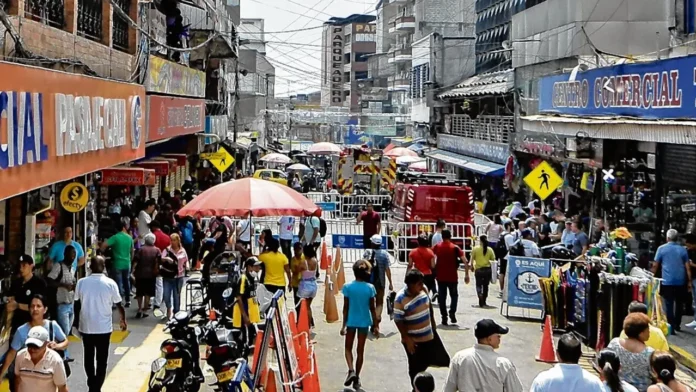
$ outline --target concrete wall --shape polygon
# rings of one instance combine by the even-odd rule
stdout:
[[[465,33],[466,25],[475,23],[475,0],[415,0],[414,13],[416,21],[416,30],[413,36],[414,41],[418,40],[432,33],[437,33],[447,36],[461,36]],[[472,28],[470,35],[474,35],[475,29]]]
[[[655,51],[658,47],[666,49],[669,45],[669,28],[673,26],[675,17],[674,2],[647,0],[601,0],[549,0],[513,16],[512,26],[513,56],[513,66],[518,67],[573,56],[590,56],[595,54],[592,45],[605,52],[626,56],[643,54]],[[521,40],[534,42],[518,42]]]
[[[255,50],[262,54],[266,54],[266,47],[264,42],[265,38],[264,29],[264,19],[249,19],[241,18],[238,28],[240,39],[253,41],[242,46],[243,48],[248,49]]]

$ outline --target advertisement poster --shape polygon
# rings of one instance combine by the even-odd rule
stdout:
[[[551,261],[547,259],[543,259],[514,256],[509,255],[508,258],[508,267],[507,271],[508,279],[507,289],[508,295],[508,306],[520,308],[542,310],[544,309],[540,283],[538,278],[549,278],[551,269]]]

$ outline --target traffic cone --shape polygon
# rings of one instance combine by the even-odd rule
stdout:
[[[336,295],[339,293],[340,289],[338,283],[339,278],[338,275],[340,267],[338,266],[342,265],[342,258],[341,254],[340,247],[336,247],[335,255],[333,261],[331,271],[333,286],[333,294]],[[344,284],[345,282],[345,276],[344,278]]]
[[[329,257],[330,257],[328,253],[326,242],[322,242],[321,256],[320,261],[320,269],[325,270],[329,269]]]
[[[335,286],[337,287],[334,291],[341,291],[346,281],[344,268],[343,266],[340,248],[337,248],[337,253],[336,262],[334,262],[339,264],[334,268],[338,271],[336,274],[336,282]]]
[[[306,383],[304,383],[303,392],[320,392],[320,387],[318,371],[316,356],[313,349],[312,353],[310,358],[308,358],[308,362],[310,362],[310,366],[312,366],[312,372],[306,379]]]
[[[310,371],[310,364],[308,360],[308,351],[307,342],[308,338],[304,335],[296,335],[293,339],[296,354],[299,368],[301,376]]]
[[[257,363],[259,359],[263,341],[264,331],[258,331],[256,336],[253,355],[252,360],[252,371],[256,370]],[[263,366],[260,372],[259,380],[263,380],[265,375],[266,370],[266,366]]]
[[[304,332],[309,335],[310,331],[310,327],[309,312],[307,300],[303,299],[300,302],[301,306],[300,307],[300,312],[298,318],[299,318],[297,328],[299,334]]]
[[[278,392],[276,377],[275,370],[274,372],[271,368],[268,373],[268,376],[266,380],[266,384],[264,389],[262,389],[266,392]]]
[[[546,318],[543,332],[541,345],[539,355],[536,357],[536,361],[548,363],[557,363],[556,352],[553,339],[552,332],[551,316],[547,314]]]
[[[294,310],[292,310],[288,312],[288,314],[289,322],[291,330],[292,336],[294,336],[298,334],[297,323],[297,318],[296,314]]]
[[[335,322],[339,320],[337,308],[336,300],[335,296],[328,286],[327,287],[325,290],[324,301],[324,307],[325,319],[327,323],[331,323]],[[326,279],[327,285],[329,284],[329,279],[328,274]]]

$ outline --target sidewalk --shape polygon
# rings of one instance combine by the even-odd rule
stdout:
[[[696,330],[683,326],[686,324],[694,320],[692,316],[683,316],[682,331],[674,335],[668,336],[668,341],[671,353],[677,358],[682,365],[695,372],[696,372]]]

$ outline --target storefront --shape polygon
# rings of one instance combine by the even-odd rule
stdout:
[[[68,212],[60,206],[60,195],[64,185],[74,181],[89,186],[91,173],[117,165],[142,158],[145,154],[145,110],[145,92],[142,86],[37,68],[0,62],[0,74],[13,76],[0,81],[0,113],[4,121],[0,122],[0,133],[5,146],[0,151],[0,220],[1,227],[0,258],[13,263],[22,253],[29,253],[41,260],[51,242],[64,226],[73,226],[74,238],[84,246],[87,236],[87,213],[96,198],[94,187],[88,186],[89,200],[87,207],[75,213]]]
[[[544,135],[547,139],[558,138],[566,141],[566,151],[570,150],[568,139],[582,138],[600,141],[604,152],[601,157],[595,157],[596,163],[601,163],[602,172],[597,171],[596,184],[601,190],[602,216],[609,221],[610,227],[625,226],[635,235],[629,247],[648,260],[662,239],[667,228],[674,227],[682,233],[696,230],[694,222],[696,179],[696,122],[682,120],[693,117],[693,104],[696,100],[696,92],[693,88],[693,74],[696,67],[696,55],[646,63],[621,65],[579,72],[572,81],[568,74],[545,77],[539,81],[539,115],[521,117],[522,131]]]

